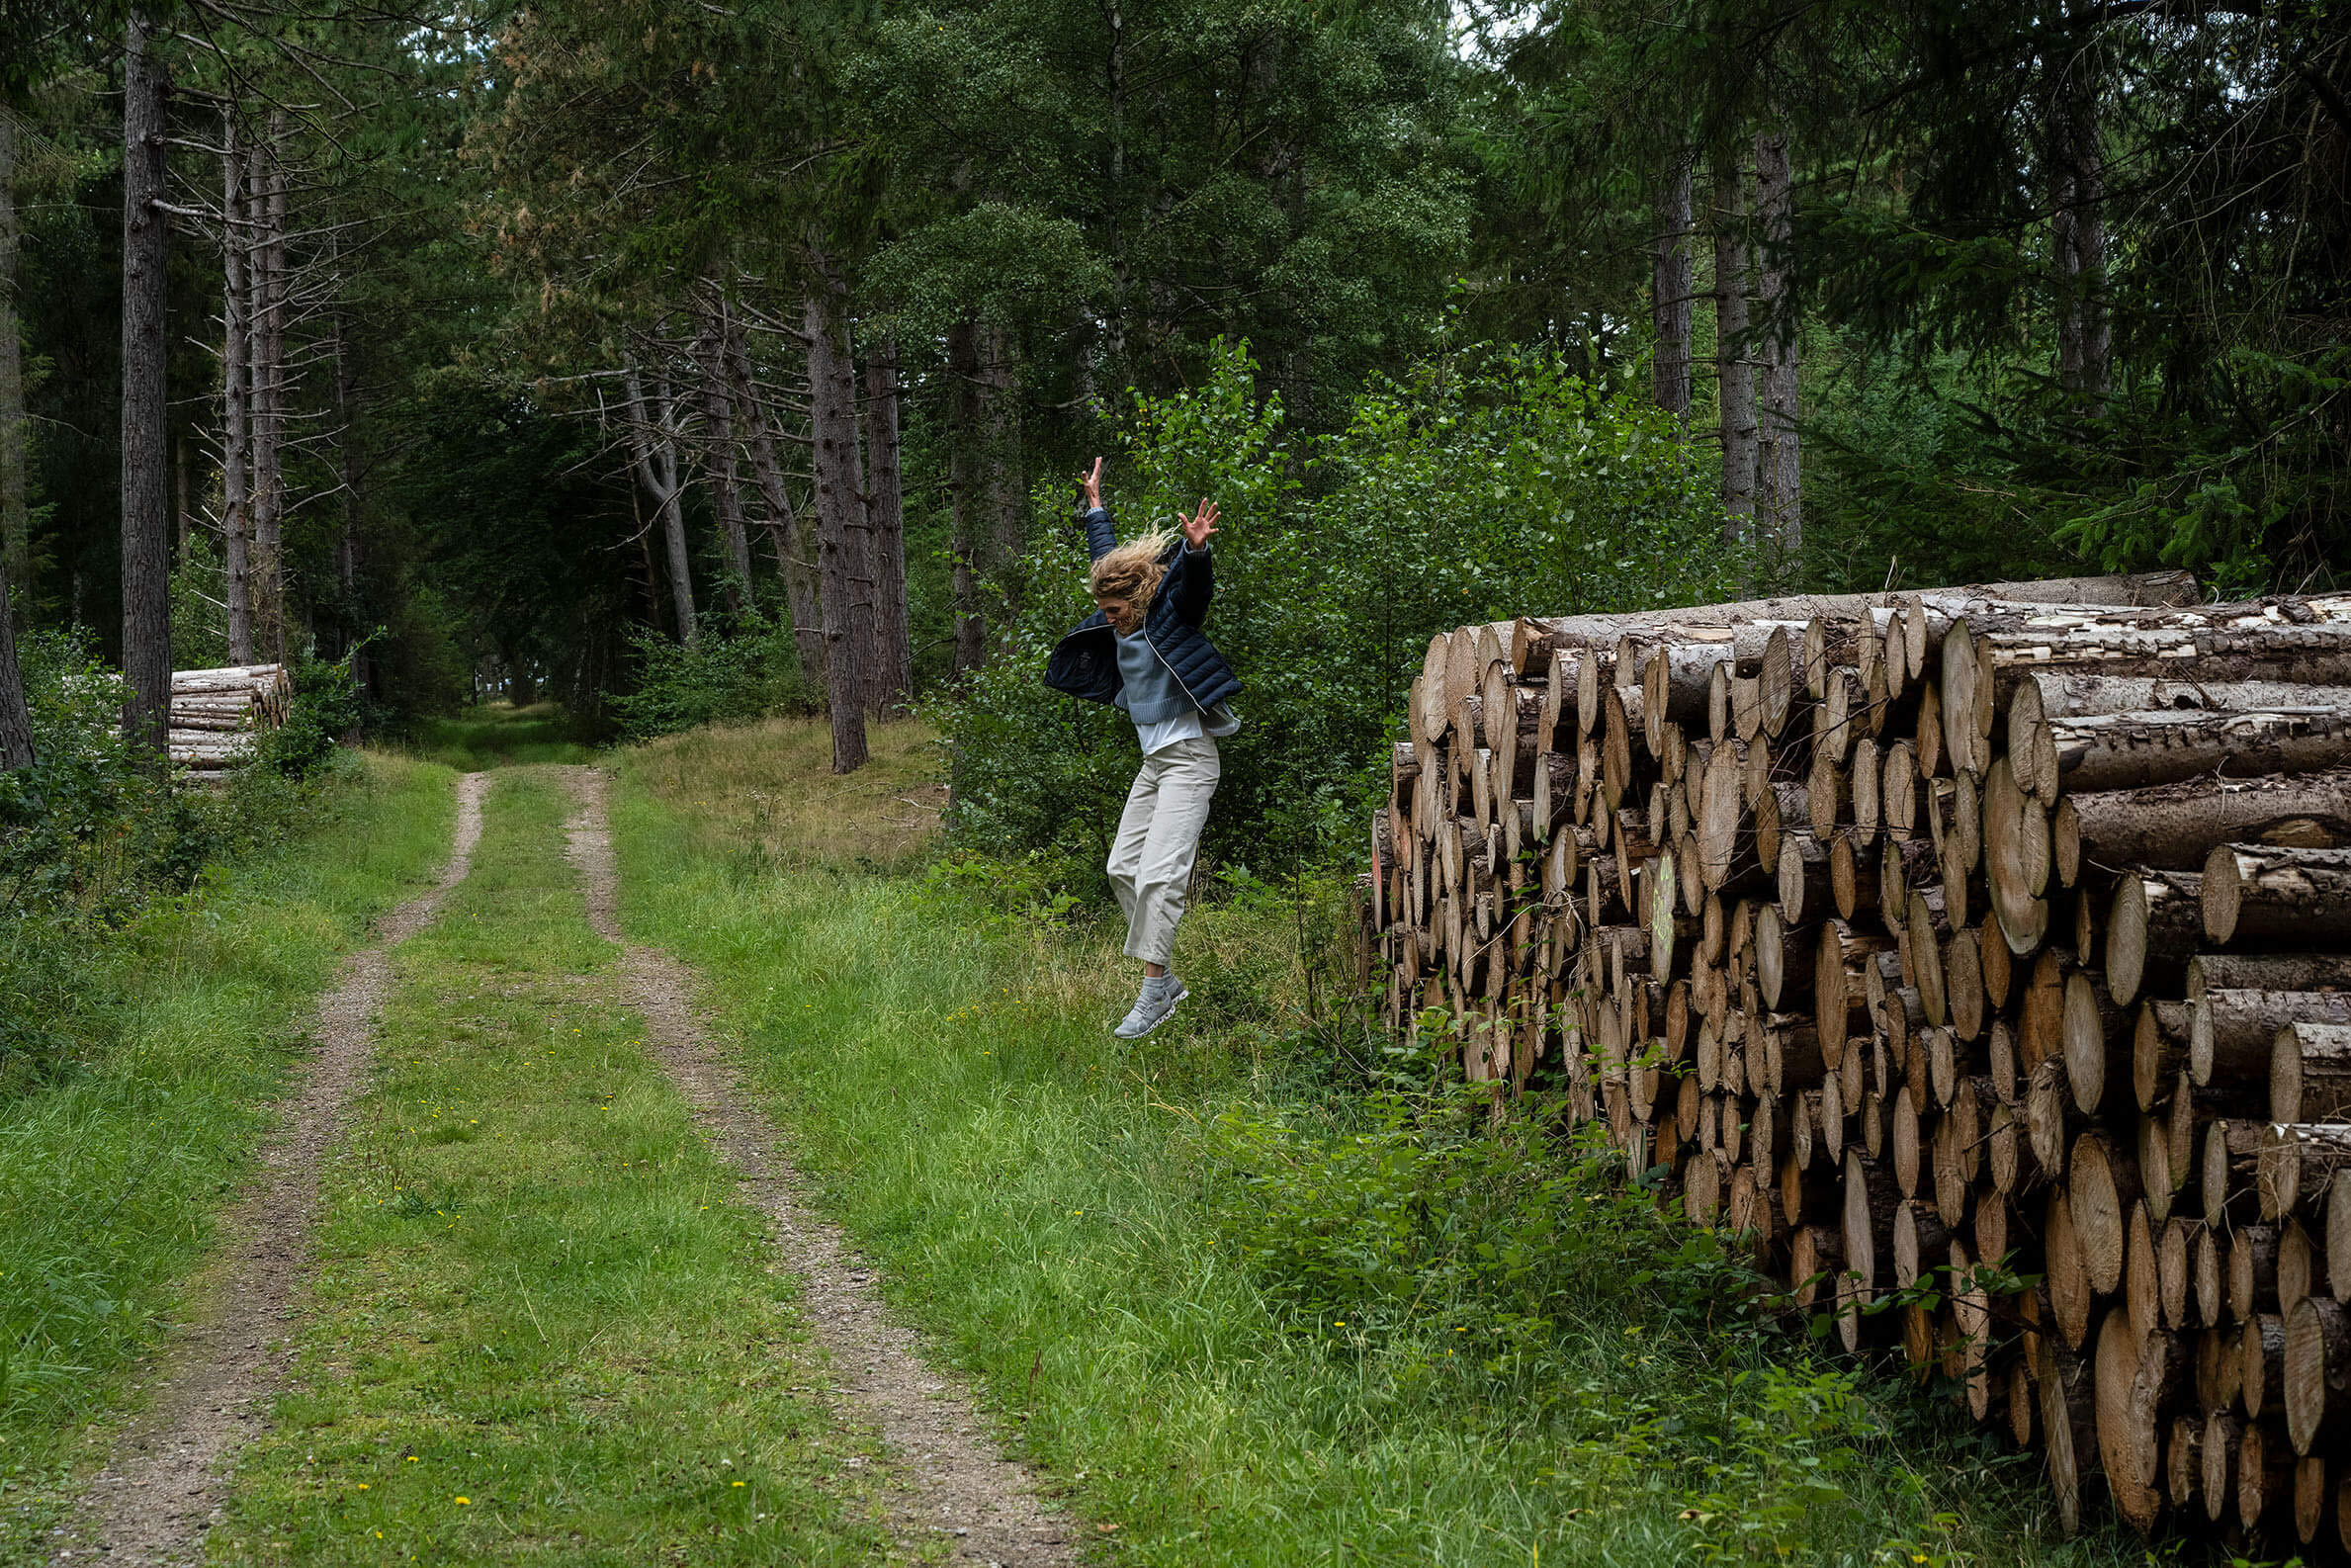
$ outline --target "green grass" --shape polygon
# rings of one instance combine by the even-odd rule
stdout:
[[[615,1002],[614,951],[590,931],[559,831],[570,802],[553,780],[521,772],[497,778],[473,873],[433,926],[399,951],[374,1085],[354,1109],[344,1154],[328,1166],[316,1279],[295,1388],[280,1400],[274,1430],[241,1463],[229,1518],[211,1536],[218,1563],[849,1563],[879,1557],[873,1440],[834,1420],[825,1373],[792,1317],[796,1282],[771,1271],[760,1218],[736,1202],[734,1184],[642,1042],[642,1022]]]
[[[399,746],[407,754],[464,771],[479,771],[500,766],[593,761],[597,749],[585,739],[583,729],[559,704],[541,703],[518,709],[502,701],[475,707],[454,718],[419,719]]]
[[[1425,1314],[1405,1300],[1378,1326],[1307,1319],[1281,1279],[1245,1264],[1227,1239],[1311,1188],[1313,1158],[1383,1157],[1328,1072],[1294,1045],[1207,1016],[1129,1048],[1106,1036],[1133,978],[1100,931],[1051,932],[1020,918],[987,917],[911,880],[778,864],[699,792],[655,798],[671,776],[654,750],[627,755],[617,816],[626,924],[699,966],[713,1012],[838,1216],[885,1267],[889,1288],[954,1361],[974,1370],[1006,1434],[1065,1483],[1105,1553],[1150,1564],[1635,1564],[1750,1557],[1805,1562],[2108,1564],[2140,1560],[2133,1544],[2112,1533],[2059,1543],[2036,1463],[2001,1453],[1948,1414],[1924,1411],[1901,1389],[1709,1327],[1710,1303],[1666,1310],[1667,1289],[1612,1262],[1637,1249],[1616,1232],[1636,1210],[1565,1181],[1535,1187],[1557,1246],[1599,1260],[1560,1294],[1557,1320],[1532,1325],[1459,1295]],[[1181,959],[1206,1002],[1247,988],[1254,964],[1283,943],[1271,913],[1202,910],[1187,923]],[[1225,1113],[1270,1130],[1261,1186],[1243,1187]],[[1356,1237],[1345,1192],[1326,1226],[1307,1208],[1308,1249],[1342,1256]],[[1664,1231],[1654,1266],[1682,1281],[1723,1279],[1718,1263],[1676,1263]],[[1438,1202],[1475,1203],[1438,1184]]]
[[[109,1427],[131,1400],[126,1368],[156,1342],[211,1242],[216,1213],[245,1176],[269,1121],[268,1104],[299,1057],[306,1011],[348,950],[365,942],[367,921],[427,885],[447,855],[454,819],[453,776],[439,766],[378,756],[326,797],[309,828],[276,851],[243,857],[195,895],[146,915],[97,952],[83,983],[103,1012],[105,1046],[44,1088],[0,1103],[0,1558],[14,1558],[56,1519],[58,1483],[103,1458]]]

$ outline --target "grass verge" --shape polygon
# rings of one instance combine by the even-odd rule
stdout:
[[[428,885],[448,853],[456,807],[448,769],[375,755],[324,800],[299,838],[209,875],[197,893],[145,914],[97,953],[82,983],[104,1011],[103,1046],[34,1091],[0,1102],[0,1557],[18,1558],[56,1521],[59,1484],[104,1456],[110,1424],[131,1398],[129,1368],[155,1343],[212,1239],[215,1214],[244,1177],[270,1119],[269,1104],[303,1050],[302,1019],[345,953],[366,940],[367,921]]]
[[[824,719],[775,718],[739,728],[701,728],[631,752],[633,776],[663,798],[689,803],[701,821],[724,826],[729,844],[753,852],[769,864],[890,871],[912,867],[934,838],[947,794],[938,777],[941,755],[935,730],[914,719],[867,726],[870,762],[845,777],[830,774],[830,725]]]
[[[896,1297],[982,1385],[1007,1433],[1062,1477],[1103,1554],[1151,1564],[1645,1563],[1742,1558],[1854,1564],[2109,1564],[2140,1560],[2118,1535],[2057,1541],[2037,1473],[1936,1407],[1750,1330],[1724,1331],[1742,1291],[1711,1238],[1685,1236],[1588,1171],[1506,1141],[1382,1122],[1325,1054],[1245,1020],[1242,993],[1284,942],[1274,911],[1203,908],[1186,924],[1183,959],[1207,1008],[1134,1047],[1106,1035],[1133,980],[1108,939],[991,914],[952,877],[899,878],[774,863],[740,804],[715,801],[714,776],[789,778],[748,733],[696,738],[701,763],[683,769],[657,745],[625,757],[617,823],[627,924],[701,968],[708,1003],[841,1220],[885,1265]]]
[[[881,1549],[870,1440],[835,1420],[824,1376],[792,1319],[793,1281],[770,1272],[762,1230],[659,1068],[642,1050],[642,1022],[615,1001],[614,951],[590,931],[560,833],[570,800],[553,779],[517,772],[495,781],[472,874],[433,926],[398,951],[373,1084],[353,1111],[344,1157],[327,1168],[316,1276],[294,1389],[280,1400],[275,1428],[241,1463],[229,1516],[212,1534],[212,1560],[229,1563],[842,1563],[875,1561]]]

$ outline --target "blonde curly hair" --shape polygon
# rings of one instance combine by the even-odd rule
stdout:
[[[1114,630],[1130,637],[1138,628],[1165,575],[1165,556],[1180,535],[1169,528],[1149,532],[1118,546],[1091,564],[1088,575],[1088,588],[1095,600],[1112,599],[1123,601],[1127,611],[1126,624],[1113,619]]]

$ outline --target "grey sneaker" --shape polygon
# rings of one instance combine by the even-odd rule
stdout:
[[[1120,1039],[1135,1039],[1148,1035],[1172,1015],[1177,1003],[1188,994],[1179,977],[1172,973],[1164,977],[1146,979],[1133,1006],[1113,1032]]]

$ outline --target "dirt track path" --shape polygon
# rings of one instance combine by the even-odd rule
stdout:
[[[468,873],[479,832],[487,774],[472,773],[458,782],[458,815],[452,855],[434,889],[399,907],[381,923],[377,942],[348,959],[338,983],[320,1002],[314,1033],[319,1044],[281,1109],[282,1123],[262,1153],[263,1176],[221,1221],[228,1244],[196,1318],[173,1339],[153,1379],[155,1403],[129,1428],[83,1497],[78,1547],[60,1549],[51,1561],[103,1557],[110,1565],[194,1562],[225,1498],[235,1453],[264,1428],[291,1359],[295,1296],[307,1263],[309,1234],[316,1214],[321,1165],[345,1106],[365,1077],[374,1046],[374,1019],[390,987],[390,950],[422,929]]]
[[[816,1217],[804,1198],[805,1184],[783,1152],[777,1128],[746,1104],[733,1072],[714,1054],[693,1013],[690,975],[661,952],[626,941],[617,922],[617,875],[608,828],[605,774],[587,766],[561,768],[579,805],[568,828],[570,856],[582,873],[591,926],[624,950],[623,981],[629,1002],[646,1018],[650,1041],[724,1157],[739,1170],[744,1196],[772,1222],[771,1242],[783,1263],[804,1281],[804,1317],[843,1388],[879,1429],[905,1479],[894,1509],[894,1529],[911,1547],[949,1537],[955,1560],[1017,1568],[1078,1562],[1065,1516],[1044,1512],[1033,1472],[1001,1454],[962,1381],[926,1365],[919,1343],[881,1301],[872,1272],[837,1228]]]

